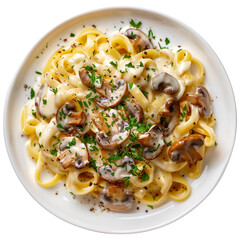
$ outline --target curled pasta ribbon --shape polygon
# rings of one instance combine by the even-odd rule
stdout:
[[[161,189],[161,187],[157,184],[152,182],[148,185],[147,190],[144,188],[139,188],[135,190],[134,196],[141,202],[147,205],[149,205],[154,206],[159,205],[165,201],[167,197],[167,195],[162,194]]]
[[[179,137],[183,136],[187,133],[195,126],[199,119],[199,117],[198,108],[196,106],[190,105],[191,107],[191,115],[187,121],[185,121],[185,119],[175,128],[173,136],[174,135],[175,135]]]
[[[205,139],[205,146],[209,147],[214,145],[215,143],[215,133],[212,127],[208,126],[203,120],[199,120],[198,124],[192,129],[195,131],[206,136]]]
[[[95,39],[99,36],[103,35],[105,34],[100,31],[96,29],[86,29],[82,31],[75,40],[77,42],[84,46],[85,45],[87,45],[89,35],[90,37],[91,35],[91,39],[93,35]]]
[[[148,100],[139,88],[134,84],[133,83],[132,89],[131,87],[130,92],[133,96],[139,103],[142,107],[144,109],[148,108],[149,104],[149,101]]]
[[[69,175],[67,176],[66,185],[68,189],[76,195],[83,195],[92,192],[96,187],[97,182],[98,184],[99,177],[96,171],[92,168],[83,168],[79,170],[77,170],[69,171]]]
[[[202,84],[205,71],[204,72],[204,68],[201,62],[195,58],[192,58],[191,60],[192,66],[196,66],[197,68],[197,73],[199,74],[194,74],[195,78],[196,77],[198,84]]]
[[[166,195],[168,192],[172,184],[172,176],[170,172],[167,172],[163,170],[158,167],[155,168],[154,182],[158,184],[161,188],[161,193],[164,195]]]
[[[153,181],[154,175],[154,169],[155,169],[154,165],[150,163],[150,165],[139,163],[135,166],[137,166],[137,170],[138,169],[144,173],[146,173],[149,177],[149,179],[147,180],[141,180],[141,176],[139,179],[139,176],[131,176],[130,181],[134,186],[139,187],[144,187],[148,185]]]
[[[47,182],[42,182],[42,179],[41,181],[40,177],[42,170],[46,169],[44,165],[43,159],[42,158],[42,154],[40,151],[39,156],[37,161],[37,165],[35,171],[35,177],[36,181],[40,186],[45,187],[51,187],[55,185],[60,179],[60,174],[56,173],[55,174],[51,180]]]
[[[167,154],[166,150],[164,149],[163,153],[155,159],[150,161],[155,164],[155,165],[167,172],[175,172],[180,170],[187,165],[187,162],[177,163],[171,161]]]
[[[35,159],[33,160],[37,161],[39,157],[39,153],[40,149],[38,143],[38,138],[36,134],[34,132],[32,135],[31,133],[29,140],[27,144],[27,150],[32,159]]]
[[[190,186],[187,180],[180,176],[176,174],[172,174],[172,185],[168,193],[168,196],[172,199],[176,201],[182,201],[189,197],[191,190],[190,191]]]
[[[31,106],[34,104],[32,100],[28,105],[25,106],[22,112],[21,117],[21,128],[24,134],[29,135],[35,132],[35,128],[40,122],[39,120],[32,115],[32,110]]]
[[[124,54],[131,54],[131,56],[134,52],[135,51],[129,39],[129,38],[124,35],[120,34],[116,34],[110,38],[110,43],[113,48],[120,54],[120,56]]]

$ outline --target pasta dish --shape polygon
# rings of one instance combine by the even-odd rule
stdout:
[[[179,47],[170,50],[168,38],[157,44],[151,28],[147,34],[140,30],[141,22],[137,23],[131,20],[131,26],[109,35],[100,31],[95,28],[85,29],[78,35],[74,37],[74,42],[58,49],[48,60],[35,86],[31,88],[30,97],[22,112],[21,121],[21,127],[24,134],[29,136],[27,144],[27,150],[32,159],[36,161],[35,179],[41,187],[52,187],[60,180],[64,181],[68,190],[75,195],[90,195],[99,201],[104,208],[113,211],[126,211],[132,209],[138,203],[142,203],[151,208],[159,207],[168,200],[183,201],[190,195],[190,187],[189,180],[197,178],[201,175],[205,152],[210,147],[216,145],[214,129],[215,119],[212,111],[210,95],[204,86],[204,66],[186,50]],[[41,173],[47,169],[52,172],[52,178],[46,181],[41,178]]]

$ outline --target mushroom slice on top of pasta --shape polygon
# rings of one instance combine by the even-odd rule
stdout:
[[[121,102],[124,95],[126,94],[127,90],[127,86],[126,81],[122,79],[118,79],[114,81],[111,85],[103,78],[101,78],[101,84],[97,87],[94,80],[94,84],[89,76],[88,72],[85,68],[81,68],[79,71],[80,80],[81,79],[83,84],[88,87],[94,87],[96,91],[101,95],[97,97],[96,102],[100,107],[104,108],[108,108],[113,107],[117,105]]]
[[[171,146],[168,151],[168,154],[170,158],[173,162],[182,162],[187,161],[190,166],[195,165],[198,161],[202,160],[202,155],[198,152],[198,148],[202,147],[204,143],[204,138],[202,135],[198,134],[193,134],[189,136],[187,136],[177,141],[173,144]]]
[[[77,131],[77,126],[82,126],[86,121],[86,115],[83,111],[81,112],[76,112],[75,108],[71,103],[67,102],[61,106],[58,110],[56,115],[57,125],[58,129],[62,132],[67,135],[70,135],[73,134],[76,130],[79,134],[79,131]]]
[[[199,107],[199,112],[200,116],[204,118],[208,118],[210,117],[212,113],[211,100],[210,96],[206,88],[202,86],[198,86],[195,94],[187,94],[187,96],[186,98],[191,104],[196,105]]]
[[[100,200],[103,204],[105,208],[109,209],[109,210],[118,212],[130,210],[134,205],[136,201],[132,194],[125,190],[121,184],[109,184],[102,192],[100,195]]]
[[[112,149],[116,148],[126,141],[128,138],[130,134],[130,130],[126,130],[126,129],[129,125],[127,121],[120,119],[117,111],[113,109],[109,110],[104,111],[93,117],[93,121],[94,125],[98,128],[99,132],[97,133],[96,134],[96,140],[97,142],[102,148],[107,149]]]
[[[125,31],[125,35],[130,39],[131,39],[133,46],[136,51],[136,52],[140,52],[149,49],[153,49],[154,47],[154,46],[151,40],[145,33],[138,29],[132,28],[130,28]]]
[[[170,99],[165,103],[165,107],[166,111],[162,111],[158,113],[156,122],[163,133],[163,137],[164,135],[165,137],[171,134],[177,124],[179,120],[180,109],[179,106],[178,102],[174,99]]]
[[[69,166],[73,166],[78,169],[82,168],[88,165],[89,163],[89,157],[88,150],[85,144],[81,142],[78,138],[70,137],[66,137],[61,140],[61,142],[59,146],[60,153],[57,157],[57,158],[64,169],[68,168]]]
[[[164,147],[163,134],[160,129],[157,125],[153,125],[149,130],[149,131],[141,135],[140,136],[138,139],[140,143],[144,146],[143,153],[142,153],[144,158],[148,160],[150,160],[154,159],[160,155],[163,150]]]
[[[166,93],[166,94],[173,95],[179,91],[180,87],[180,86],[177,79],[173,76],[165,72],[163,72],[158,74],[153,77],[152,77],[151,81],[151,85],[153,90]]]

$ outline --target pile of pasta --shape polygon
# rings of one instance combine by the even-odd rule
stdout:
[[[168,200],[182,201],[190,195],[190,186],[188,178],[196,179],[201,175],[204,156],[207,148],[213,146],[215,142],[214,126],[215,118],[212,112],[208,116],[204,116],[203,102],[197,97],[204,96],[208,101],[203,83],[204,77],[204,69],[200,61],[193,57],[189,51],[182,49],[175,50],[166,48],[160,49],[154,46],[151,39],[139,29],[131,28],[124,32],[111,35],[107,35],[94,28],[83,30],[74,40],[71,44],[60,48],[50,57],[36,86],[31,89],[31,99],[23,109],[21,119],[21,126],[23,133],[29,136],[27,150],[32,159],[36,161],[35,179],[41,187],[52,187],[60,180],[64,181],[68,190],[75,195],[81,195],[90,194],[101,202],[107,208],[114,211],[124,211],[130,209],[137,201],[152,207],[159,206]],[[47,181],[41,180],[41,173],[47,169],[52,172],[52,178]],[[174,124],[170,125],[175,108],[177,112],[175,116]],[[176,82],[177,89],[170,89],[172,82]],[[196,154],[198,159],[193,161],[191,154]]]

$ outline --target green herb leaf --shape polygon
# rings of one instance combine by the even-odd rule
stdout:
[[[56,88],[52,88],[51,90],[55,95],[57,93],[58,89]]]
[[[134,83],[132,82],[128,84],[130,85],[129,86],[130,90],[132,89]]]
[[[57,123],[57,128],[64,130],[66,129],[59,123],[58,125]]]
[[[129,64],[125,64],[125,66],[131,68],[135,68],[135,67],[132,63],[132,62],[127,63]]]
[[[132,26],[136,28],[139,28],[142,24],[142,22],[140,21],[137,23],[135,23],[133,19],[131,19],[130,24]]]
[[[154,37],[152,30],[150,29],[148,33],[148,37],[150,38],[150,37],[154,39],[155,39],[155,35]]]
[[[116,68],[117,70],[118,68],[118,63],[116,62],[111,61],[110,64]]]
[[[89,162],[89,167],[91,167],[97,172],[96,160],[95,160],[91,158]]]
[[[171,42],[170,41],[166,36],[165,40],[165,44],[167,45]]]
[[[42,73],[37,71],[35,71],[36,74],[41,75],[42,75]]]
[[[70,37],[75,37],[75,35],[76,34],[72,33],[71,32]]]
[[[59,152],[55,149],[51,149],[50,151],[51,155],[56,156],[57,156],[57,152]]]
[[[124,55],[123,59],[127,58],[131,58],[131,55]]]
[[[35,90],[34,92],[33,88],[31,88],[30,96],[32,100],[35,96]]]

